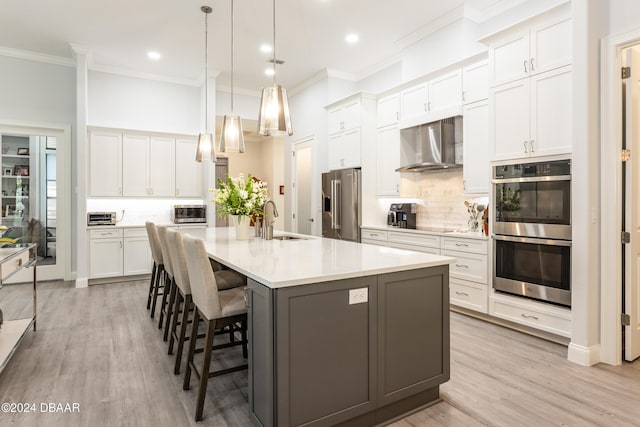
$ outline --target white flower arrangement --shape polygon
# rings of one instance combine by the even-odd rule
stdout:
[[[263,205],[268,200],[267,183],[254,178],[249,174],[246,181],[242,173],[238,177],[232,178],[226,175],[226,183],[218,178],[219,189],[209,190],[215,193],[215,197],[213,201],[218,205],[217,210],[218,216],[233,215],[250,216],[263,214]]]

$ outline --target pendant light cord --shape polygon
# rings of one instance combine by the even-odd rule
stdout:
[[[234,0],[231,0],[231,114],[233,114],[234,108]]]
[[[202,6],[201,9],[205,14],[205,133],[209,134],[208,133],[208,15],[211,11],[211,8],[207,6]]]
[[[276,0],[273,0],[273,79],[274,87],[276,84]]]

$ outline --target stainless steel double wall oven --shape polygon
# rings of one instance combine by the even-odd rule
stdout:
[[[571,160],[554,161],[493,166],[493,212],[492,216],[494,257],[493,274],[493,285],[495,290],[566,306],[571,306]]]

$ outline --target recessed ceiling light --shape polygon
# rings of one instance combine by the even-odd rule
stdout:
[[[159,60],[161,56],[159,52],[153,51],[149,51],[147,54],[148,58],[154,60]]]
[[[348,43],[352,44],[356,43],[359,39],[359,37],[357,34],[353,33],[349,34],[348,34],[345,39]]]
[[[272,47],[270,45],[264,44],[260,46],[260,51],[264,53],[270,53],[272,51]]]
[[[269,76],[273,76],[274,74],[274,69],[272,68],[269,68],[265,69],[265,74]]]

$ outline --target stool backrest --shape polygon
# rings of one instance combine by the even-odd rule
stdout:
[[[160,246],[160,242],[157,229],[156,224],[150,221],[146,221],[145,223],[153,260],[158,266],[163,264],[163,258]]]
[[[168,228],[166,232],[166,237],[168,248],[171,258],[174,275],[174,279],[177,285],[185,295],[191,294],[191,288],[188,274],[187,263],[182,235],[182,234],[177,231]]]
[[[217,319],[222,317],[222,311],[218,294],[217,284],[203,241],[187,234],[183,238],[187,262],[187,266],[190,282],[193,302],[208,320]]]
[[[164,262],[164,266],[165,270],[169,275],[170,277],[174,278],[173,264],[171,258],[171,254],[169,253],[168,246],[166,239],[167,227],[166,225],[158,225],[157,228],[158,232],[161,251]]]

